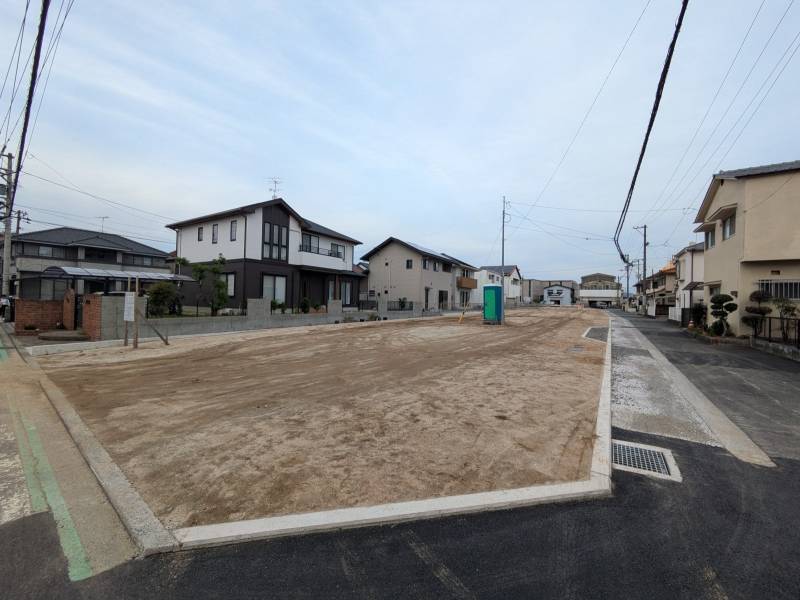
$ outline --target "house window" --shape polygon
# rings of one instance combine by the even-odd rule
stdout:
[[[222,273],[219,277],[226,285],[227,295],[231,298],[235,296],[235,273]]]
[[[438,261],[434,261],[433,264],[433,271],[438,273],[440,265]]]
[[[448,272],[448,273],[452,271],[452,265],[449,263],[442,263],[442,271],[444,272]]]
[[[405,262],[406,269],[412,269],[413,267],[413,259],[407,259]]]
[[[232,220],[230,223],[230,241],[236,241],[237,233],[237,220]]]
[[[715,229],[705,232],[705,249],[709,249],[715,247]]]
[[[218,224],[213,224],[212,227],[212,244],[217,244],[218,242]]]
[[[339,258],[344,258],[344,246],[336,243],[331,243],[330,255]]]
[[[709,299],[712,297],[721,293],[721,286],[710,286],[709,289]]]
[[[722,226],[723,240],[727,240],[735,234],[735,215],[732,215],[727,218],[723,220]]]
[[[262,275],[262,297],[269,300],[274,300],[279,303],[282,303],[286,301],[286,277],[282,276],[266,275]]]
[[[315,253],[319,254],[319,237],[311,234],[303,233],[302,238],[301,251]]]
[[[427,258],[423,258],[423,261],[422,266],[424,270],[428,270],[430,267],[430,260]]]
[[[203,240],[203,228],[202,226],[197,228],[197,240],[198,242],[202,242]]]
[[[768,294],[773,298],[782,298],[795,300],[800,299],[800,280],[758,280],[759,290]]]
[[[352,283],[348,281],[342,281],[340,286],[342,305],[351,305],[351,297]]]
[[[335,281],[332,279],[328,281],[328,293],[327,297],[328,301],[335,300]]]
[[[286,261],[288,258],[288,227],[264,222],[264,244],[263,257],[272,259]]]

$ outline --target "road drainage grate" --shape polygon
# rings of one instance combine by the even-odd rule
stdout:
[[[612,461],[615,469],[638,473],[659,478],[682,481],[682,477],[670,451],[663,448],[614,440],[612,444]]]

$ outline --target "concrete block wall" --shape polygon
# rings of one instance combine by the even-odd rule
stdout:
[[[96,294],[88,294],[84,296],[82,312],[82,328],[91,341],[98,341],[102,339],[102,305],[105,299],[104,295]]]
[[[70,288],[65,293],[62,303],[62,322],[66,330],[75,330],[75,291]]]
[[[35,330],[26,329],[26,326],[30,327],[32,326],[39,330],[46,330],[55,329],[62,322],[63,314],[62,300],[45,300],[17,299],[15,303],[15,335],[37,335]]]

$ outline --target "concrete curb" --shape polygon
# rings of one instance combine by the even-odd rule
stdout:
[[[178,541],[160,522],[80,417],[60,390],[46,376],[42,376],[40,384],[45,394],[61,419],[135,543],[139,548],[142,556],[179,549]]]
[[[612,466],[611,445],[611,319],[609,319],[603,373],[600,390],[590,475],[589,479],[565,483],[539,485],[522,488],[387,504],[247,520],[176,529],[172,531],[182,548],[199,548],[288,536],[369,526],[393,524],[409,521],[530,506],[549,503],[585,500],[607,497],[612,494],[611,473]]]
[[[516,508],[548,503],[586,500],[611,496],[611,319],[609,324],[589,477],[584,480],[412,501],[255,519],[167,530],[136,491],[58,388],[46,376],[42,376],[42,388],[80,450],[143,556],[182,549],[208,547],[280,537],[369,526],[390,524],[455,515]],[[351,324],[361,326],[366,323]]]

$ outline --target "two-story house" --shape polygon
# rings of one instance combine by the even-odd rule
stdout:
[[[676,269],[676,309],[689,309],[695,304],[704,302],[704,242],[690,244],[679,251],[674,257],[674,262]]]
[[[670,263],[650,276],[644,278],[635,284],[638,294],[644,294],[644,306],[646,314],[650,316],[668,316],[670,308],[675,307],[676,269],[674,263]]]
[[[303,299],[308,299],[310,305],[327,305],[330,300],[341,300],[343,307],[355,307],[358,303],[360,282],[365,276],[353,269],[354,247],[362,242],[304,218],[282,199],[278,198],[186,220],[167,225],[176,232],[176,256],[186,259],[190,264],[209,264],[220,256],[225,258],[222,276],[227,285],[228,307],[245,309],[247,298],[265,298],[297,308]],[[192,286],[186,286],[186,303],[194,303]],[[192,267],[185,267],[190,274]]]
[[[517,265],[511,265],[499,266],[481,266],[476,273],[477,286],[472,295],[472,302],[475,304],[483,304],[483,288],[487,285],[502,285],[505,293],[505,301],[517,302],[521,302],[522,298],[522,282],[523,278]]]
[[[57,300],[62,298],[67,288],[73,286],[77,294],[122,291],[127,284],[126,274],[154,274],[154,278],[161,274],[169,274],[170,270],[165,261],[168,253],[116,234],[67,227],[12,234],[12,258],[10,274],[12,281],[11,293],[25,299]],[[44,272],[57,268],[74,268],[99,270],[103,272],[103,276],[87,273],[86,278],[78,275],[56,277]]]
[[[734,334],[748,334],[751,330],[740,321],[751,292],[758,289],[767,292],[774,298],[781,297],[800,302],[800,160],[789,162],[720,172],[714,175],[695,219],[699,225],[694,231],[704,233],[704,292],[707,299],[718,293],[732,295],[740,308],[727,318]]]
[[[369,262],[368,297],[381,299],[391,303],[398,303],[401,299],[427,310],[442,310],[467,308],[471,298],[470,293],[478,286],[474,276],[475,267],[449,255],[392,237],[390,237],[361,257]]]
[[[579,292],[580,300],[587,306],[593,307],[600,306],[612,306],[616,307],[621,305],[622,295],[622,286],[613,275],[601,273],[594,273],[582,277]]]
[[[544,287],[541,302],[546,305],[572,305],[575,300],[575,290],[570,281],[555,281]]]

